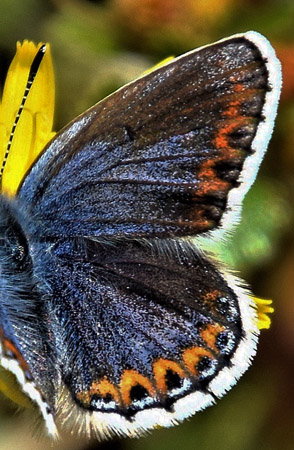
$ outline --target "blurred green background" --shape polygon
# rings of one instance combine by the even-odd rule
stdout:
[[[196,47],[233,34],[253,29],[267,35],[282,62],[284,86],[275,131],[257,181],[246,198],[242,222],[231,242],[218,248],[222,258],[239,271],[252,286],[253,291],[257,296],[274,299],[275,312],[271,329],[262,331],[258,354],[252,367],[233,390],[214,406],[173,429],[156,431],[145,438],[137,440],[125,439],[112,441],[101,444],[67,436],[59,444],[34,437],[35,424],[29,411],[22,413],[8,400],[0,396],[0,450],[72,449],[81,450],[158,450],[195,450],[289,450],[294,448],[294,255],[293,228],[294,159],[294,0],[152,0],[0,0],[0,76],[3,82],[8,66],[14,54],[16,41],[25,39],[50,42],[55,66],[57,93],[55,130],[59,129],[78,114],[123,84],[134,78],[166,56],[177,55]]]

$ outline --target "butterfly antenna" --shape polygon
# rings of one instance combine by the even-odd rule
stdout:
[[[9,154],[15,130],[26,102],[30,90],[38,71],[46,50],[46,46],[44,43],[39,49],[31,65],[30,70],[21,103],[17,112],[10,134],[4,157],[2,162],[2,166],[0,170],[0,183],[1,183],[4,170]]]

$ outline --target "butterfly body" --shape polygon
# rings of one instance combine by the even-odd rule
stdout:
[[[272,80],[279,71],[279,65],[266,39],[254,32],[230,38],[189,53],[122,88],[86,112],[70,124],[51,141],[26,175],[14,200],[0,199],[2,226],[0,321],[2,336],[2,364],[9,366],[8,346],[14,347],[18,368],[27,374],[28,380],[22,383],[39,405],[52,434],[65,425],[102,438],[113,433],[133,436],[158,426],[170,426],[211,404],[231,387],[247,368],[255,353],[258,331],[253,301],[237,280],[199,249],[204,239],[217,239],[238,221],[242,198],[253,182],[271,133],[280,87]],[[191,243],[191,235],[196,237],[196,245]]]

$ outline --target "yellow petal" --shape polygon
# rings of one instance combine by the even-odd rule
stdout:
[[[33,405],[30,399],[22,392],[21,388],[14,375],[9,371],[0,366],[0,391],[4,394],[10,399],[17,404],[24,407],[29,408],[33,408]]]
[[[161,61],[155,65],[143,72],[142,76],[144,76],[163,66],[172,61],[175,58],[172,56],[170,56]]]
[[[15,131],[6,165],[2,176],[2,192],[10,196],[14,196],[23,177],[45,145],[55,135],[52,131],[55,96],[55,89],[53,68],[49,45],[46,45],[46,51],[37,74],[27,98],[26,102]],[[2,163],[16,115],[22,101],[31,65],[41,44],[37,46],[33,42],[24,41],[23,44],[17,42],[17,52],[10,66],[6,80],[0,110],[0,159]]]
[[[267,315],[274,312],[274,308],[270,305],[272,305],[272,300],[262,299],[257,297],[253,297],[253,299],[256,305],[257,309],[258,322],[257,325],[259,329],[269,329],[271,324],[271,320],[269,316]]]

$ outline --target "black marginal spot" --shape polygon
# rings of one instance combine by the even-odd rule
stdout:
[[[212,361],[209,357],[205,356],[204,355],[200,361],[199,361],[197,365],[197,369],[199,372],[203,372],[210,369],[212,365]]]
[[[248,137],[246,136],[252,137],[252,131],[249,131],[248,128],[244,127],[239,127],[241,128],[238,128],[228,134],[231,138],[238,139],[244,137]]]
[[[207,215],[209,218],[213,220],[217,223],[219,222],[222,216],[223,212],[220,208],[215,206],[211,206],[208,211]]]
[[[244,115],[259,122],[261,121],[262,114],[262,110],[264,105],[264,99],[256,96],[256,97],[248,99],[242,103],[242,115]]]
[[[113,402],[113,398],[111,394],[107,393],[103,398],[103,401],[106,403],[110,403],[112,400]]]
[[[243,164],[241,162],[235,163],[237,164],[226,162],[220,162],[215,164],[215,168],[217,172],[218,175],[222,180],[227,181],[234,185],[234,186],[238,184],[237,180],[238,180],[242,167]]]
[[[216,340],[216,345],[218,349],[219,349],[226,361],[227,362],[234,352],[234,351],[236,347],[236,341],[234,335],[225,331],[219,334]]]
[[[140,401],[147,397],[149,394],[147,390],[141,385],[139,384],[137,384],[131,388],[130,393],[130,397],[132,401]]]
[[[181,388],[182,384],[182,380],[180,376],[175,372],[169,369],[169,370],[166,371],[165,377],[167,389],[168,391],[174,389]]]
[[[235,147],[236,148],[241,149],[246,151],[246,153],[250,153],[251,149],[251,144],[255,134],[257,126],[257,124],[255,124],[250,127],[247,126],[236,129],[231,133],[228,136],[230,145]]]
[[[222,351],[228,345],[229,339],[227,332],[221,332],[218,336],[216,340],[216,346]]]

